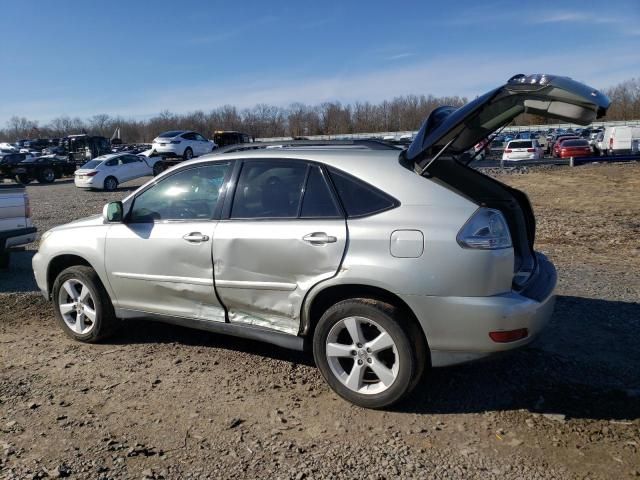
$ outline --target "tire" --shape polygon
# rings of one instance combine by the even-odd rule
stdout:
[[[158,175],[164,171],[164,166],[161,164],[163,163],[159,161],[154,164],[152,169],[153,175],[153,176],[157,176]]]
[[[32,179],[26,174],[18,174],[14,176],[15,180],[15,181],[21,184],[26,185],[30,183]]]
[[[52,183],[55,181],[56,175],[55,177],[55,172],[52,168],[48,167],[42,170],[42,171],[38,173],[38,175],[37,179],[39,183],[48,184]]]
[[[73,339],[87,343],[95,343],[108,337],[114,333],[117,328],[118,324],[111,301],[97,274],[92,268],[85,266],[72,266],[62,271],[55,280],[52,291],[52,295],[56,319],[66,334]],[[68,288],[72,289],[77,298],[73,299]],[[77,320],[80,314],[80,322]]]
[[[189,147],[187,147],[184,152],[183,155],[183,159],[185,160],[189,160],[193,158],[193,152],[191,148]]]
[[[0,269],[8,269],[10,265],[10,251],[4,251],[0,252]]]
[[[109,191],[114,191],[118,186],[118,182],[116,178],[112,176],[108,176],[110,177],[105,178],[103,186],[104,186],[104,190]]]
[[[322,316],[315,330],[313,340],[313,352],[316,365],[331,388],[341,397],[358,406],[375,409],[387,407],[403,398],[418,382],[427,360],[421,333],[416,340],[415,329],[406,323],[406,315],[402,315],[399,309],[389,304],[375,300],[359,298],[341,301],[328,309]],[[359,343],[350,332],[358,330]],[[376,351],[376,342],[379,347],[383,338],[382,348]]]

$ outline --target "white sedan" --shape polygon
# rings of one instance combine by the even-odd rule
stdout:
[[[145,156],[126,153],[121,153],[117,154],[110,154],[98,157],[86,163],[79,169],[75,171],[75,185],[80,188],[115,190],[119,184],[141,177],[153,175],[153,166],[162,157],[153,157],[149,158]]]
[[[190,131],[169,131],[161,134],[153,140],[152,151],[162,156],[173,157],[181,157],[186,160],[188,160],[194,157],[211,153],[213,149],[217,146],[213,141],[207,139],[203,136],[196,132]]]

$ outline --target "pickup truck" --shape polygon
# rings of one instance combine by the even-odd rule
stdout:
[[[72,176],[76,168],[76,164],[68,161],[67,159],[58,157],[53,155],[47,156],[27,158],[14,164],[10,167],[11,176],[18,182],[26,185],[35,179],[40,183],[52,183],[63,176],[68,175]]]
[[[10,250],[19,248],[34,241],[36,237],[36,228],[32,225],[30,205],[24,186],[16,184],[8,184],[0,182],[0,268],[9,268]]]

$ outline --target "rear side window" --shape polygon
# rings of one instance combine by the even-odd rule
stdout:
[[[306,185],[302,204],[300,217],[305,218],[329,218],[342,217],[338,207],[334,201],[330,188],[319,167],[314,165],[310,167],[310,170]]]
[[[330,174],[344,208],[348,217],[360,217],[375,214],[395,207],[398,203],[395,199],[374,187],[351,176],[343,172],[334,169],[330,169]]]
[[[293,161],[257,161],[245,163],[242,168],[236,189],[232,206],[231,218],[296,218],[298,215],[303,187],[307,171],[307,163]]]

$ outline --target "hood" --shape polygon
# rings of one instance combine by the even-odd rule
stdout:
[[[89,217],[81,218],[65,224],[57,226],[52,228],[51,231],[55,231],[64,230],[69,228],[88,227],[103,225],[104,221],[102,214],[97,214]]]
[[[596,119],[604,116],[610,104],[609,98],[597,90],[567,77],[543,74],[527,75],[519,74],[509,79],[507,83],[490,91],[459,108],[443,106],[435,109],[425,121],[416,137],[404,154],[405,160],[413,163],[416,170],[420,173],[446,149],[447,155],[459,155],[466,151],[498,129],[506,125],[523,112],[587,126]]]

